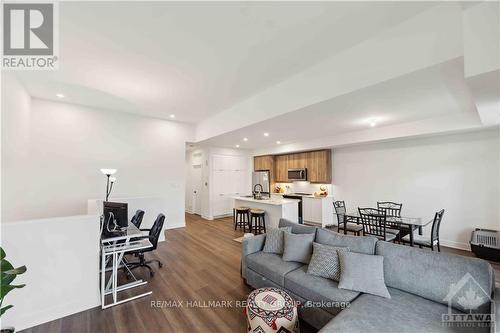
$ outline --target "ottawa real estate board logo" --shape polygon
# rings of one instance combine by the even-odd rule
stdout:
[[[58,65],[58,10],[57,3],[43,2],[36,2],[32,3],[22,2],[14,3],[2,3],[3,30],[2,57],[2,69],[7,70],[50,70],[57,69]]]

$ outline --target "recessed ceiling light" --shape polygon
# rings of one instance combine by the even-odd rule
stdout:
[[[56,97],[60,98],[64,98],[65,97],[62,93],[58,93],[57,92]]]
[[[376,126],[379,119],[377,118],[370,118],[369,120],[368,118],[368,123],[370,127],[374,127]]]
[[[238,144],[237,143],[236,148],[239,148],[241,146]]]
[[[243,137],[243,141],[247,142],[248,140],[249,139],[245,137],[244,139]]]
[[[170,114],[169,118],[170,117],[172,119],[176,118],[175,117],[175,115],[174,114]]]
[[[276,141],[276,144],[279,144],[277,145],[281,144],[281,141]]]
[[[268,137],[269,135],[270,134],[266,132],[265,131],[264,136]]]

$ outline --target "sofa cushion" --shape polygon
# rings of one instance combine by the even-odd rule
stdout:
[[[294,261],[303,263],[308,264],[310,260],[312,254],[313,242],[315,235],[313,234],[293,234],[286,232],[284,235],[284,248],[282,260],[287,261]]]
[[[246,263],[247,267],[256,272],[260,274],[283,287],[284,285],[284,276],[289,272],[302,266],[303,264],[296,262],[289,262],[283,261],[280,255],[270,253],[260,252],[259,252],[248,255],[246,258]]]
[[[441,253],[384,242],[378,242],[376,248],[376,254],[384,256],[384,272],[386,285],[395,288],[444,304],[450,301],[453,307],[459,310],[464,311],[458,300],[471,287],[483,300],[475,312],[488,313],[490,309],[490,298],[493,290],[494,280],[493,269],[489,263],[481,259]],[[451,290],[457,286],[461,287],[460,290]]]
[[[362,254],[358,253],[342,252],[338,253],[341,269],[341,274],[338,287],[342,289],[353,290],[380,296],[386,298],[390,298],[390,295],[385,284],[384,275],[383,256]]]
[[[342,252],[349,251],[349,248],[345,247],[337,247],[321,244],[314,242],[313,245],[313,252],[308,268],[307,273],[313,275],[331,279],[339,282],[340,276],[340,265],[338,252]]]
[[[266,238],[263,250],[263,252],[271,253],[282,254],[284,249],[284,231],[290,232],[292,227],[282,227],[284,228],[270,229],[266,234]]]
[[[392,288],[388,288],[392,299],[388,299],[366,294],[361,295],[353,302],[349,308],[341,312],[319,331],[322,333],[347,332],[354,333],[377,332],[398,333],[402,332],[409,333],[417,333],[424,332],[428,333],[439,332],[462,332],[470,331],[470,327],[462,330],[456,327],[447,327],[442,324],[442,314],[448,313],[447,306]]]
[[[291,221],[283,218],[280,218],[279,223],[279,227],[292,227],[292,231],[290,231],[294,234],[307,234],[316,233],[316,227],[300,224]]]
[[[315,242],[322,244],[333,246],[342,247],[349,247],[350,251],[353,252],[368,254],[375,254],[375,246],[377,239],[373,237],[364,237],[348,235],[341,234],[333,231],[317,228]]]
[[[308,274],[307,273],[307,265],[286,274],[284,287],[302,298],[312,302],[324,302],[321,307],[330,313],[335,314],[337,313],[347,306],[360,294],[359,292],[344,290],[338,288],[338,283],[332,280]]]

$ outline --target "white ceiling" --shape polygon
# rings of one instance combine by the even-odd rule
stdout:
[[[382,3],[352,2],[185,2],[60,2],[60,63],[58,71],[27,71],[18,74],[32,96],[56,100],[55,93],[64,93],[68,102],[163,118],[175,113],[176,120],[196,123],[316,63],[434,5],[429,2]]]
[[[63,93],[67,102],[167,119],[175,113],[175,120],[195,124],[198,134],[200,125],[220,129],[217,134],[205,135],[208,139],[196,144],[262,150],[276,149],[276,140],[281,142],[280,149],[300,149],[297,143],[336,135],[386,131],[400,137],[404,136],[403,126],[416,133],[414,123],[426,121],[430,126],[421,132],[437,133],[441,131],[467,129],[484,125],[485,113],[494,124],[500,122],[490,100],[493,95],[498,103],[498,89],[485,95],[484,88],[492,80],[498,82],[497,76],[464,79],[463,11],[475,7],[468,4],[423,2],[60,2],[60,62],[58,71],[28,71],[16,73],[32,96],[57,101],[56,93]],[[314,98],[294,109],[288,100],[305,101],[306,90]],[[349,69],[339,61],[349,55]],[[371,132],[370,123],[374,119],[377,127]],[[326,93],[315,95],[321,86]],[[327,73],[322,82],[317,76]],[[376,139],[362,136],[365,142]],[[220,126],[225,119],[229,127]],[[386,60],[391,54],[394,62]]]
[[[464,80],[463,69],[463,60],[459,58],[452,61],[441,64],[335,98],[262,122],[206,140],[201,144],[229,147],[234,147],[237,143],[241,148],[252,149],[275,146],[278,139],[283,145],[299,141],[307,140],[369,129],[371,121],[375,120],[377,128],[392,125],[412,122],[424,119],[439,118],[445,115],[466,113],[474,117],[480,123],[475,106],[468,88]],[[269,137],[263,136],[265,132],[269,133]],[[245,136],[249,140],[244,142]]]

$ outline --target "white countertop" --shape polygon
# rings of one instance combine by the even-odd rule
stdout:
[[[326,196],[319,196],[319,197],[312,195],[300,195],[293,193],[286,194],[284,193],[272,193],[271,195],[283,197],[281,196],[286,195],[293,195],[300,196],[304,198],[324,199],[329,198],[333,198],[333,195],[330,194]]]
[[[296,203],[300,201],[297,199],[288,199],[272,197],[269,199],[261,200],[257,200],[252,197],[248,197],[235,196],[233,199],[263,204],[274,205],[283,205],[287,204]]]

